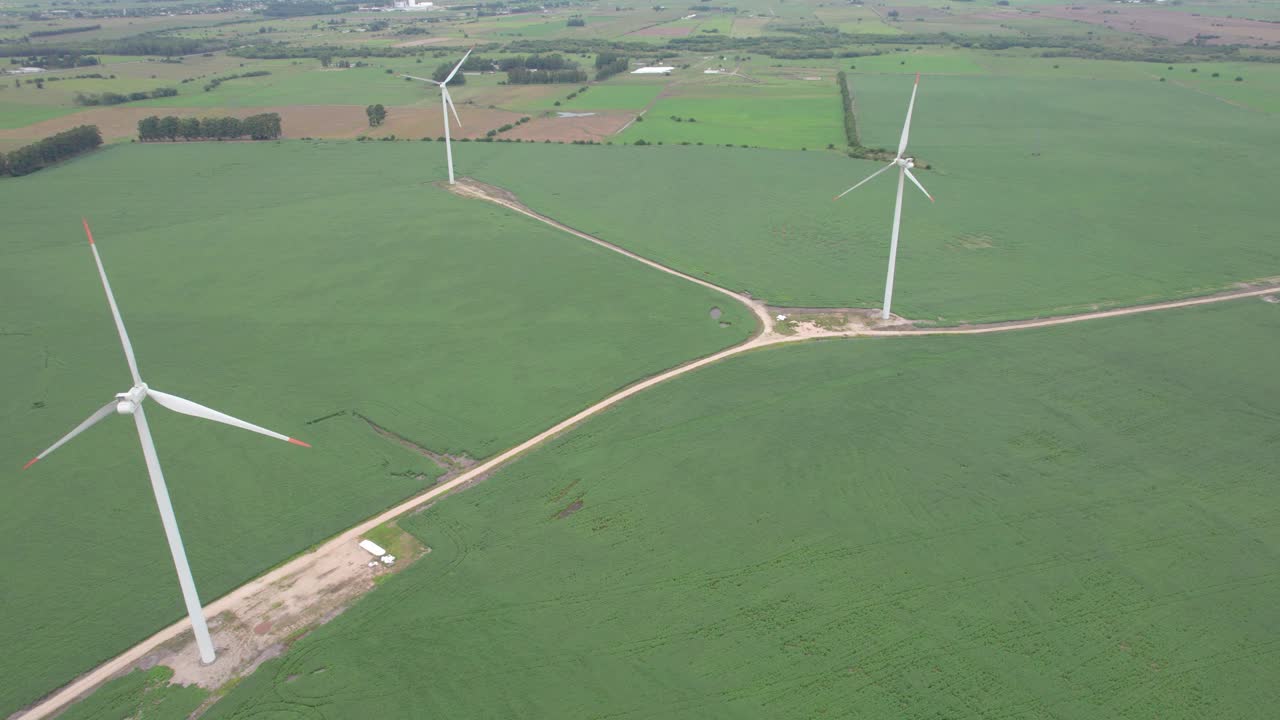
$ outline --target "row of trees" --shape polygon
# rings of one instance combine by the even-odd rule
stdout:
[[[48,37],[60,35],[94,31],[102,28],[99,23],[94,25],[68,27],[51,29],[52,30],[33,31],[28,34],[28,38]]]
[[[102,140],[98,127],[93,125],[83,125],[47,138],[5,154],[0,153],[0,175],[22,176],[62,160],[93,149],[101,145]]]
[[[87,106],[112,105],[155,98],[178,96],[178,91],[173,88],[162,87],[151,91],[139,91],[126,94],[111,92],[106,92],[94,94],[76,93],[73,99],[76,104]]]
[[[837,81],[841,91],[845,133],[848,146],[860,146],[856,125],[856,120],[853,110],[853,98],[848,84],[847,75],[843,70],[837,73]]]
[[[174,116],[149,116],[138,121],[138,138],[143,142],[164,140],[175,141],[180,139],[188,141],[201,140],[230,140],[247,136],[254,140],[276,140],[282,135],[282,123],[279,113],[264,113],[247,117],[242,119],[230,116],[198,118],[181,118]]]
[[[258,77],[271,75],[271,71],[262,70],[257,71],[251,71],[243,73],[217,77],[213,78],[209,82],[205,84],[204,89],[207,92],[214,90],[222,83],[229,80],[244,78]]]

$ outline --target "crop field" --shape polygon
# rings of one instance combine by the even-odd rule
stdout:
[[[832,76],[808,81],[809,87],[791,85],[783,87],[750,85],[740,80],[740,85],[724,87],[706,86],[659,98],[642,122],[635,123],[617,137],[618,142],[631,143],[641,140],[651,143],[759,144],[777,148],[824,148],[830,144],[844,144],[839,93]]]
[[[86,700],[73,706],[65,713],[58,716],[62,720],[186,720],[204,701],[209,693],[197,686],[167,685],[174,672],[162,665],[148,670],[136,670],[105,685]]]
[[[465,494],[403,521],[434,552],[238,685],[204,717],[214,720],[310,716],[778,718],[848,717],[1266,718],[1280,697],[1273,678],[1278,645],[1270,632],[1280,594],[1274,558],[1280,547],[1280,491],[1273,481],[1280,445],[1271,399],[1280,394],[1280,305],[1254,301],[995,336],[829,342],[751,353],[679,379],[629,401],[529,455]]]
[[[128,376],[78,218],[90,218],[145,377],[150,384],[313,443],[311,451],[153,409],[150,418],[202,596],[210,600],[318,541],[430,485],[444,470],[422,456],[374,434],[361,415],[431,451],[481,458],[513,445],[633,380],[743,340],[755,325],[750,313],[707,291],[485,203],[458,198],[430,184],[444,174],[439,143],[208,143],[118,146],[24,178],[0,179],[7,214],[0,261],[0,364],[11,387],[0,418],[1,479],[11,489],[0,511],[7,590],[0,598],[0,646],[24,649],[0,658],[0,716],[17,708],[179,617],[182,608],[132,427],[120,419],[98,426],[23,474],[20,465],[127,386]]]
[[[924,77],[911,136],[913,154],[933,167],[918,176],[938,200],[932,205],[914,189],[906,196],[895,308],[907,317],[944,324],[1071,312],[1211,291],[1241,281],[1276,275],[1280,254],[1267,193],[1245,191],[1240,177],[1261,188],[1280,183],[1279,171],[1260,148],[1269,147],[1275,118],[1184,88],[1154,81],[1003,76]],[[573,149],[504,147],[472,166],[477,177],[512,190],[531,206],[573,226],[723,285],[785,306],[877,306],[881,297],[894,190],[892,177],[885,177],[834,204],[829,199],[878,167],[829,152],[679,147]],[[894,148],[912,86],[909,76],[852,74],[863,145]],[[648,121],[631,126],[623,137],[666,124],[659,100]],[[542,182],[543,152],[556,155],[557,183]]]

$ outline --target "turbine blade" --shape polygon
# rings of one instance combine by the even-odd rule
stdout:
[[[25,470],[92,426],[111,414],[115,410],[116,401],[113,400],[95,412],[71,431],[27,463],[23,468]]]
[[[869,181],[883,172],[896,164],[896,162],[891,162],[870,175],[861,181],[833,198],[833,200],[837,200],[841,198]]]
[[[908,138],[913,108],[920,77],[919,73],[917,73],[913,88],[908,110],[904,124],[897,153],[897,157],[901,158],[908,144]]]
[[[211,420],[254,432],[301,446],[312,447],[304,442],[247,422],[185,399],[149,388],[146,394],[162,406],[170,410],[195,417]]]
[[[134,384],[142,384],[133,350],[104,268],[90,229],[86,219],[82,218],[82,223],[92,251],[114,320],[122,345]]]
[[[446,102],[450,109],[452,111],[458,126],[461,127],[462,125],[451,96],[447,90],[447,88],[442,85],[442,89]],[[447,116],[444,121],[447,123]]]
[[[430,78],[426,78],[404,74],[403,73],[402,77],[420,81],[432,83],[438,85],[442,84]]]
[[[907,178],[921,190],[930,200],[931,202],[935,201],[933,197],[916,178],[909,169],[904,169]]]
[[[448,83],[457,73],[475,48],[474,44],[466,53],[441,84],[443,85]]]

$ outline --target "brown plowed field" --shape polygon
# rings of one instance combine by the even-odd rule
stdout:
[[[1072,20],[1109,27],[1115,30],[1159,37],[1179,42],[1185,42],[1199,35],[1216,37],[1204,39],[1207,44],[1226,44],[1259,45],[1280,42],[1280,24],[1246,19],[1193,15],[1188,13],[1149,7],[1090,6],[1075,6],[1042,7],[1038,10],[1040,16]]]
[[[636,115],[632,112],[600,112],[588,117],[555,117],[537,118],[500,135],[506,138],[540,142],[546,140],[571,142],[575,140],[590,140],[601,141],[619,131]]]

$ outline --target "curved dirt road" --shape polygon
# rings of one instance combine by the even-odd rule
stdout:
[[[649,388],[724,359],[762,347],[827,338],[976,335],[1047,327],[1163,310],[1224,302],[1238,299],[1280,293],[1280,283],[1270,282],[1264,287],[1253,287],[1204,297],[1156,303],[1076,315],[955,328],[923,329],[868,329],[832,331],[811,327],[796,335],[785,335],[774,332],[771,313],[761,302],[658,263],[529,210],[502,190],[463,180],[450,189],[464,196],[491,201],[655,268],[726,295],[749,307],[761,322],[761,332],[745,342],[641,380],[596,403],[527,440],[471,468],[456,477],[407,500],[335,536],[312,551],[295,558],[204,606],[207,617],[236,609],[271,586],[322,565],[317,559],[338,554],[372,529],[420,507],[485,476],[507,462],[601,412]],[[49,717],[119,674],[126,672],[157,647],[189,630],[189,623],[184,619],[165,628],[12,717],[33,720]]]

